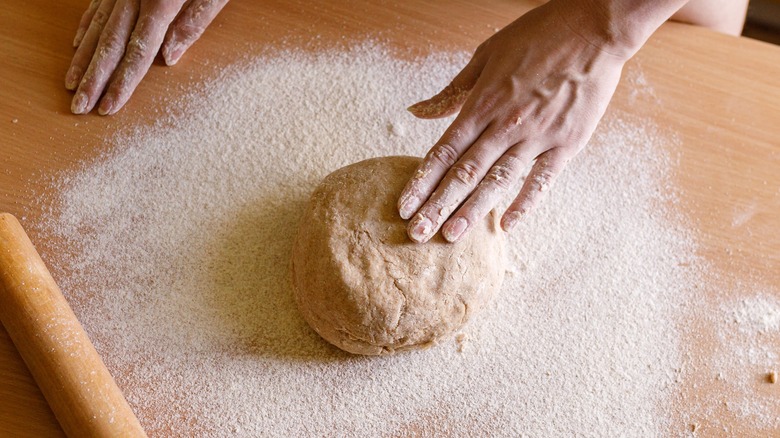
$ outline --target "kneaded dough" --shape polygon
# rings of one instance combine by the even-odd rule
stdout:
[[[396,202],[404,186],[420,162],[420,158],[396,156],[370,159],[344,167],[327,176],[317,188],[303,217],[293,249],[292,262],[294,293],[299,310],[312,328],[328,342],[351,353],[370,355],[390,354],[402,350],[426,347],[461,327],[488,302],[500,287],[505,269],[503,236],[493,213],[472,228],[465,238],[454,244],[446,242],[439,234],[426,244],[416,244],[407,239],[406,224],[397,213]]]

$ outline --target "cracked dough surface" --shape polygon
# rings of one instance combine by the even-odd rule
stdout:
[[[457,244],[446,243],[440,234],[426,244],[415,244],[406,237],[406,224],[397,213],[395,201],[421,160],[414,157],[383,157],[366,160],[344,167],[327,176],[317,188],[302,219],[292,254],[293,281],[295,298],[300,311],[309,325],[327,341],[351,353],[372,355],[389,354],[402,350],[426,347],[461,327],[488,302],[499,288],[504,274],[503,233],[499,231],[496,217],[492,214],[478,224]]]

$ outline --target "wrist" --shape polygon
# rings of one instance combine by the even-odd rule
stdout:
[[[687,0],[553,0],[548,3],[559,15],[560,19],[564,22],[578,35],[589,44],[595,46],[600,50],[627,60],[638,51],[655,31],[662,24],[687,2]]]

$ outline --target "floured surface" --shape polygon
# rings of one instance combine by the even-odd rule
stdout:
[[[774,410],[778,400],[777,375],[774,382],[770,378],[771,373],[780,373],[780,349],[775,341],[780,333],[780,297],[770,294],[770,289],[753,291],[748,297],[724,303],[715,315],[721,322],[718,335],[720,343],[714,362],[716,377],[727,385],[723,400],[727,409],[738,417],[745,418],[767,430],[780,430],[780,419]],[[766,386],[770,385],[776,391],[758,392],[754,390],[755,380],[760,380]],[[728,431],[728,424],[718,424]]]
[[[62,182],[66,187],[41,231],[68,241],[67,256],[51,264],[73,307],[150,435],[283,436],[436,434],[654,436],[680,432],[667,407],[678,383],[682,360],[678,321],[697,280],[693,243],[670,210],[674,196],[668,182],[674,139],[643,120],[605,120],[590,146],[566,170],[542,207],[510,237],[510,270],[498,298],[455,339],[429,350],[384,358],[358,358],[341,353],[317,337],[297,314],[289,284],[288,263],[295,229],[308,195],[324,175],[348,163],[379,155],[422,155],[445,129],[446,121],[417,121],[403,111],[406,106],[439,90],[468,58],[440,55],[414,63],[398,61],[376,48],[362,47],[349,54],[279,54],[233,70],[185,106],[185,117],[162,122],[160,127],[118,135],[112,155]]]
[[[702,315],[702,320],[714,327],[714,339],[711,358],[705,362],[699,357],[692,357],[686,374],[695,382],[693,386],[703,383],[709,394],[694,398],[684,414],[690,424],[696,424],[703,436],[776,436],[780,426],[780,416],[776,410],[780,400],[780,355],[780,293],[776,287],[756,282],[735,281],[725,290],[715,292],[721,299],[706,313]],[[750,425],[747,430],[744,425]]]

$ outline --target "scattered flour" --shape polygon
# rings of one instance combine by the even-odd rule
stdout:
[[[723,394],[727,411],[738,419],[746,420],[764,430],[780,430],[780,417],[777,412],[777,404],[780,400],[780,390],[771,385],[770,378],[771,373],[780,371],[780,343],[780,299],[775,295],[754,292],[741,299],[723,303],[714,317],[718,319],[718,335],[719,343],[714,356],[714,368],[718,378],[724,385]],[[755,391],[756,383],[763,387],[764,391]],[[740,295],[745,296],[744,291],[740,291]],[[714,416],[715,424],[720,425]]]
[[[65,187],[40,232],[65,243],[50,263],[65,293],[150,436],[665,436],[673,434],[668,404],[681,369],[680,338],[676,326],[680,305],[696,283],[692,241],[671,212],[672,191],[667,185],[673,140],[645,122],[622,117],[605,120],[589,146],[559,179],[543,206],[520,225],[509,241],[512,252],[510,273],[497,300],[457,336],[432,349],[384,358],[350,357],[318,338],[297,313],[290,288],[288,267],[293,237],[306,199],[323,176],[344,165],[377,155],[423,155],[451,120],[419,121],[405,111],[406,106],[436,93],[468,59],[466,54],[437,54],[415,61],[400,61],[375,46],[360,46],[349,52],[310,54],[283,52],[231,69],[203,92],[188,96],[183,114],[152,127],[118,134],[111,153],[61,182]]]

